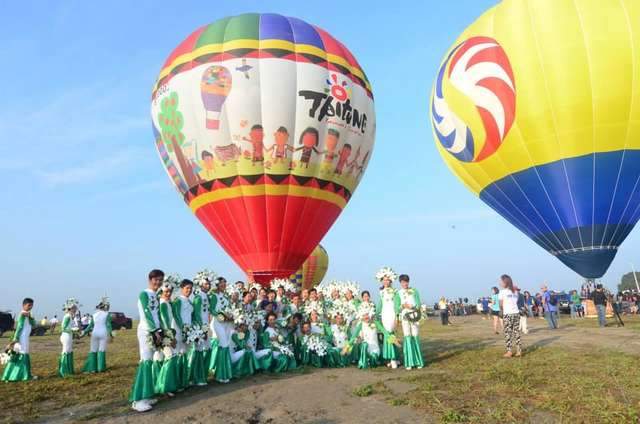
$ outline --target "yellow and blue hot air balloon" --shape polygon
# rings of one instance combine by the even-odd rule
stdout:
[[[640,2],[635,0],[505,0],[486,12],[462,33],[445,57],[437,75],[431,99],[431,116],[437,147],[447,165],[471,191],[534,241],[584,278],[599,278],[606,272],[618,249],[640,217]]]

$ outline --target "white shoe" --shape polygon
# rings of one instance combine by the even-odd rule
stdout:
[[[205,383],[198,383],[197,386],[206,386],[209,384]]]
[[[168,392],[166,393],[168,397],[174,397],[175,395],[175,394],[171,392]]]
[[[137,412],[146,412],[152,409],[152,406],[147,402],[143,400],[139,401],[136,401],[132,403],[132,409],[136,411]]]
[[[157,404],[158,400],[159,399],[151,398],[153,399],[148,399],[146,400],[149,405],[153,405]]]
[[[409,367],[404,368],[407,370],[411,370],[413,368]]]
[[[422,366],[418,366],[417,369],[419,370],[423,368]]]
[[[391,368],[393,369],[397,369],[398,366],[397,361],[393,360],[391,362]]]

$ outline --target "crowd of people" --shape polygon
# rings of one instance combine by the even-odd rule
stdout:
[[[360,292],[358,284],[351,282],[332,282],[301,291],[288,280],[273,280],[269,288],[239,281],[231,285],[222,277],[215,277],[210,271],[202,270],[191,280],[165,274],[159,270],[152,270],[148,276],[148,287],[138,295],[139,322],[137,330],[140,360],[130,395],[133,410],[142,412],[151,409],[159,395],[172,396],[193,386],[203,386],[215,381],[222,384],[260,372],[281,373],[304,366],[323,367],[339,367],[354,366],[365,369],[382,365],[395,369],[402,365],[407,369],[423,368],[424,361],[418,337],[418,327],[424,311],[418,291],[410,285],[410,277],[405,274],[399,276],[390,268],[383,268],[375,275],[381,285],[378,300],[374,305],[368,291]],[[107,346],[112,336],[108,299],[102,299],[96,307],[96,312],[83,322],[75,319],[79,309],[78,300],[71,298],[64,303],[60,340],[62,349],[58,364],[58,375],[65,377],[75,374],[73,351],[74,339],[87,336],[91,338],[91,349],[82,371],[88,373],[104,372],[107,368]],[[29,350],[29,334],[36,323],[32,316],[33,299],[27,298],[24,302],[11,343],[1,359],[5,366],[2,381],[24,381],[32,379]],[[399,280],[400,288],[392,286]]]

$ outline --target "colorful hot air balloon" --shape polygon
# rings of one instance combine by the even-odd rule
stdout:
[[[439,70],[431,98],[431,117],[438,149],[449,168],[481,199],[537,243],[585,278],[599,278],[606,272],[618,249],[640,217],[640,27],[640,2],[633,0],[609,1],[587,0],[505,0],[489,10],[463,32],[446,56]]]
[[[254,280],[265,285],[274,278],[286,278],[296,271],[315,248],[349,201],[367,166],[374,145],[375,119],[373,98],[367,77],[349,50],[325,31],[298,19],[272,14],[245,14],[226,18],[200,28],[186,38],[170,55],[163,67],[153,90],[151,111],[157,148],[172,181],[200,221],[233,259]]]
[[[328,254],[322,245],[318,245],[307,259],[297,271],[289,277],[290,281],[296,285],[299,289],[308,289],[316,286],[321,283],[327,271],[329,263]]]

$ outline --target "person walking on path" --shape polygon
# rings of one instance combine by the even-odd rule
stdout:
[[[501,276],[500,280],[501,289],[498,295],[500,311],[503,317],[504,323],[504,330],[506,350],[504,357],[507,358],[514,356],[518,357],[522,355],[521,337],[520,328],[520,311],[518,304],[519,294],[513,283],[511,277],[505,274]],[[513,353],[514,345],[515,343],[515,353]]]
[[[606,314],[607,296],[603,288],[602,284],[598,284],[595,290],[591,294],[591,299],[594,303],[597,313],[599,326],[603,328],[606,326]]]
[[[556,313],[557,311],[557,297],[550,292],[546,284],[541,285],[542,295],[542,303],[544,314],[545,319],[546,319],[550,329],[558,329],[558,322]]]

